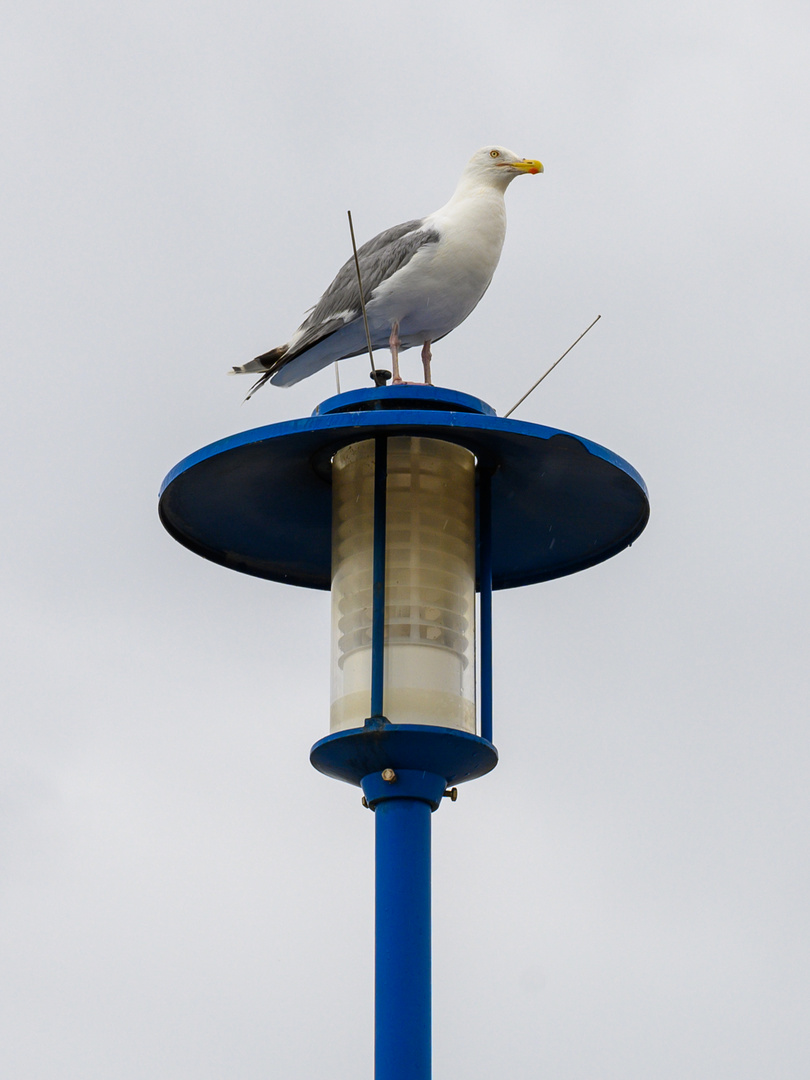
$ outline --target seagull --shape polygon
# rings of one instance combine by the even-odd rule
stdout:
[[[357,254],[372,348],[390,348],[394,384],[401,384],[399,352],[420,346],[425,383],[431,384],[431,346],[466,320],[487,290],[499,260],[507,228],[503,193],[518,175],[543,173],[543,165],[537,160],[521,158],[502,146],[487,146],[477,151],[467,163],[451,199],[435,213],[385,230],[359,248]],[[291,386],[335,361],[358,355],[368,349],[356,266],[353,257],[344,264],[329,287],[288,342],[234,368],[229,374],[262,373],[247,395],[249,399],[267,380],[280,387]]]

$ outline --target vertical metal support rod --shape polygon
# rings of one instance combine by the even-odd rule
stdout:
[[[386,520],[387,452],[387,437],[379,434],[375,439],[373,549],[372,649],[371,654],[371,718],[383,717],[384,665],[385,574]]]
[[[480,604],[480,643],[481,737],[492,743],[493,735],[492,688],[492,547],[491,472],[482,469],[479,473],[479,509],[478,514],[479,544]]]
[[[413,798],[391,798],[379,802],[375,808],[376,858],[375,1057],[375,1080],[430,1080],[432,1072],[431,987],[431,808],[427,802]]]

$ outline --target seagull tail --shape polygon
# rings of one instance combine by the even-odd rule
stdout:
[[[273,349],[266,353],[243,365],[235,366],[228,372],[229,375],[262,372],[261,376],[251,388],[244,401],[249,400],[257,390],[275,374],[283,364],[283,359],[288,349],[287,344]]]

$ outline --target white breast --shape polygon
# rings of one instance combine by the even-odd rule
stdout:
[[[506,220],[503,193],[486,186],[456,195],[447,205],[426,219],[425,224],[439,232],[441,240],[422,249],[407,265],[376,289],[368,306],[369,319],[383,332],[396,320],[403,346],[421,345],[425,340],[436,341],[458,326],[472,311],[486,291],[498,264],[505,236]]]

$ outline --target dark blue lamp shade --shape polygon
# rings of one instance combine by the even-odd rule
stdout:
[[[491,474],[492,582],[494,590],[531,584],[583,570],[616,554],[636,540],[648,521],[649,506],[645,483],[630,464],[603,447],[564,431],[496,416],[482,401],[457,392],[422,385],[383,388],[345,393],[322,404],[311,417],[253,429],[213,443],[184,459],[167,475],[160,492],[159,511],[162,522],[174,538],[198,554],[240,572],[304,587],[331,588],[332,541],[331,461],[340,447],[380,435],[421,435],[460,444],[475,455],[479,473]]]

